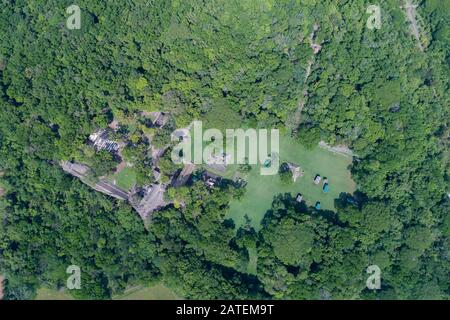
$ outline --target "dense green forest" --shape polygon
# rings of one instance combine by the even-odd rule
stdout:
[[[368,29],[366,8],[373,2],[364,0],[149,0],[105,1],[79,0],[75,3],[81,8],[81,30],[68,30],[66,9],[73,1],[41,0],[5,0],[0,13],[0,273],[5,276],[5,299],[33,299],[39,286],[65,287],[67,265],[78,264],[84,274],[81,290],[70,291],[78,299],[108,299],[123,292],[127,286],[160,281],[186,299],[450,299],[450,233],[449,98],[448,89],[450,32],[448,28],[449,2],[437,0],[416,1],[421,39],[414,38],[401,0],[380,0],[382,28]],[[77,158],[90,133],[117,118],[127,118],[142,111],[166,111],[173,116],[173,127],[184,127],[197,118],[216,128],[277,127],[311,147],[322,140],[330,144],[345,144],[356,153],[351,169],[358,191],[336,199],[336,212],[316,210],[299,204],[288,194],[277,195],[258,232],[249,223],[236,230],[233,221],[224,216],[230,199],[246,191],[227,183],[209,189],[199,180],[191,186],[170,190],[170,195],[184,202],[154,213],[147,227],[128,204],[102,194],[63,172],[57,162]],[[382,272],[382,288],[376,291],[366,288],[367,266],[377,264]],[[255,248],[258,261],[256,273],[248,273],[249,248]],[[97,155],[98,170],[111,170],[108,155]],[[315,53],[311,44],[321,45]],[[168,133],[157,139],[168,139]]]

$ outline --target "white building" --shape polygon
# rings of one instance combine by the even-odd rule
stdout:
[[[108,134],[106,130],[102,129],[94,133],[89,136],[89,139],[93,144],[97,151],[103,150],[107,150],[109,152],[114,152],[118,150],[119,149],[119,145],[115,142],[111,140],[108,139]]]

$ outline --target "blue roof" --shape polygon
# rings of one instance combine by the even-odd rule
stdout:
[[[320,210],[321,206],[320,202],[316,202],[315,209]]]
[[[324,184],[323,189],[323,190],[326,194],[329,190],[329,186],[326,182],[326,184]]]

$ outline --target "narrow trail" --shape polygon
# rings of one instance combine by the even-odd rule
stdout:
[[[311,75],[312,67],[314,63],[314,59],[315,55],[319,53],[322,48],[320,44],[314,42],[315,34],[319,27],[317,24],[315,24],[309,38],[310,46],[313,52],[312,57],[308,60],[308,64],[306,68],[305,78],[303,83],[302,90],[301,89],[302,94],[297,103],[297,108],[294,115],[294,127],[293,131],[297,134],[301,120],[301,114],[306,103],[309,95],[306,84],[309,77]]]
[[[421,51],[424,51],[424,48],[421,42],[420,37],[420,33],[416,18],[416,13],[415,11],[417,7],[417,5],[413,4],[411,0],[407,0],[404,6],[403,7],[406,11],[406,15],[408,19],[411,24],[411,31],[414,36],[416,39],[418,46]]]
[[[4,278],[1,274],[0,276],[0,300],[2,300],[4,295],[3,290],[3,284]]]
[[[307,99],[308,92],[306,90],[304,91],[303,92],[303,97],[299,98],[296,111],[294,115],[294,131],[297,132],[301,121],[301,114],[306,103]]]
[[[303,95],[299,100],[297,105],[297,109],[295,115],[295,128],[297,129],[300,123],[301,117],[301,113],[307,100],[308,96],[308,92],[306,88],[305,87],[307,81],[311,73],[313,62],[313,58],[311,58],[308,62],[305,78],[303,84],[303,92],[302,90]]]

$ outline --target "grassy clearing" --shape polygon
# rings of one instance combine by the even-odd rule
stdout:
[[[249,256],[249,261],[247,267],[247,272],[250,274],[256,275],[257,273],[257,261],[258,255],[257,257],[257,252],[256,248],[247,248]]]
[[[59,291],[54,289],[46,288],[42,287],[44,288],[39,288],[37,291],[37,295],[35,299],[36,300],[74,300],[74,298],[66,291]]]
[[[296,140],[288,136],[280,136],[280,163],[285,162],[292,162],[300,165],[304,172],[304,176],[297,179],[296,183],[284,184],[281,180],[279,175],[265,176],[260,175],[258,166],[253,166],[252,170],[243,177],[248,182],[246,193],[242,199],[232,201],[227,215],[234,220],[237,226],[242,225],[245,221],[244,217],[246,213],[251,220],[254,228],[258,230],[260,227],[260,223],[266,212],[271,207],[272,201],[274,196],[281,193],[290,193],[294,196],[298,193],[302,193],[304,201],[309,205],[314,205],[316,201],[320,201],[322,209],[330,210],[334,210],[334,199],[338,198],[340,193],[345,192],[352,193],[355,189],[355,185],[351,178],[350,172],[348,169],[351,164],[351,159],[345,157],[317,147],[311,150],[306,149]],[[318,185],[313,184],[313,180],[316,174],[318,174],[329,179],[330,192],[326,193],[322,192],[322,184]],[[230,167],[226,174],[227,176],[231,176]],[[233,170],[237,170],[236,165]]]
[[[136,175],[133,169],[134,168],[126,167],[120,171],[116,176],[115,174],[116,185],[123,189],[124,190],[128,190],[135,185],[136,181]]]
[[[150,287],[146,287],[138,286],[134,288],[129,290],[124,294],[113,297],[113,300],[178,300],[183,299],[178,296],[170,289],[161,284],[157,284]],[[35,300],[75,300],[75,298],[66,291],[59,291],[54,289],[46,288],[42,287],[37,290],[37,295]]]
[[[115,300],[180,300],[181,298],[179,297],[170,289],[161,284],[158,284],[151,287],[139,287],[124,294],[113,298]]]
[[[281,193],[289,193],[295,197],[297,193],[301,193],[306,204],[312,206],[319,200],[322,210],[334,210],[334,201],[342,192],[351,193],[355,190],[355,185],[351,178],[349,167],[352,161],[349,157],[343,156],[321,148],[317,146],[311,150],[307,149],[295,139],[286,134],[280,134],[280,164],[284,162],[291,162],[300,166],[304,173],[303,177],[299,177],[295,183],[286,184],[281,181],[279,175],[260,176],[260,165],[253,165],[251,172],[243,173],[238,171],[239,165],[228,165],[225,171],[218,171],[204,164],[200,167],[229,179],[233,179],[238,176],[247,181],[246,193],[242,199],[231,201],[227,217],[233,219],[238,227],[245,222],[245,214],[249,217],[254,228],[258,230],[262,219],[267,211],[271,206],[274,196]],[[312,182],[316,174],[329,179],[329,193],[323,193],[322,184],[316,185]],[[214,144],[218,150],[224,150],[226,144],[219,138]],[[212,142],[203,142],[203,148]],[[192,128],[190,136],[194,137]]]

